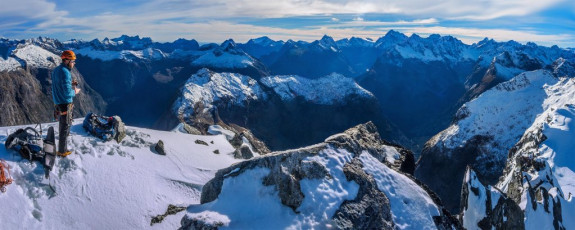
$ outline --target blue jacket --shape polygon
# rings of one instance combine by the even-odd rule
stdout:
[[[72,84],[72,76],[70,70],[63,65],[56,67],[52,72],[52,92],[54,103],[55,105],[62,104],[68,104],[73,102],[73,98],[75,97],[75,93]]]

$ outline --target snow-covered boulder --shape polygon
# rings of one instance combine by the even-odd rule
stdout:
[[[188,207],[188,212],[182,221],[184,229],[193,229],[196,223],[208,221],[222,223],[221,227],[238,228],[278,229],[295,228],[392,229],[427,229],[456,227],[458,222],[446,213],[430,191],[421,186],[411,175],[400,170],[404,165],[413,164],[413,159],[408,157],[411,153],[400,147],[391,145],[381,140],[373,122],[360,125],[328,138],[322,143],[304,148],[274,153],[246,161],[218,171],[215,177],[202,188],[201,204]]]

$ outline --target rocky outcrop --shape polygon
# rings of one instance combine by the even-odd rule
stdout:
[[[278,216],[266,216],[271,219],[297,218],[304,216],[314,219],[316,226],[329,226],[341,229],[394,229],[397,224],[416,226],[421,223],[436,224],[438,228],[449,227],[458,227],[457,219],[451,223],[446,220],[455,220],[447,212],[443,212],[440,205],[432,201],[431,195],[418,185],[408,173],[400,171],[414,163],[410,152],[381,140],[374,123],[369,122],[347,130],[343,133],[331,136],[322,143],[304,148],[282,152],[278,152],[239,163],[219,171],[214,178],[203,186],[201,200],[201,205],[193,205],[188,208],[189,212],[182,221],[184,229],[193,229],[194,223],[204,222],[196,217],[203,213],[210,212],[229,218],[229,228],[239,222],[246,225],[235,225],[235,227],[248,226],[265,228],[266,221],[245,223],[241,220],[234,221],[235,216],[229,208],[217,209],[228,202],[235,203],[249,195],[242,191],[243,197],[236,197],[229,191],[248,190],[255,190],[254,198],[261,201],[253,203],[254,207],[232,207],[254,211],[276,206],[272,204],[258,206],[267,199],[269,188],[273,191],[271,199],[277,199],[290,214]],[[426,203],[409,203],[419,199],[412,197],[398,199],[395,189],[408,189],[419,198],[425,198]],[[402,209],[401,205],[431,208],[421,213],[410,213],[422,211],[397,211]],[[250,185],[233,182],[253,173],[260,175],[247,180],[257,180]],[[391,177],[400,181],[391,186],[414,186],[409,188],[388,188],[386,183],[381,181]],[[276,228],[290,227],[279,222]],[[398,206],[394,215],[392,205]],[[330,189],[335,189],[340,192],[332,193]],[[269,213],[279,213],[271,209]],[[298,227],[309,226],[304,223]],[[429,216],[435,212],[438,216]],[[385,169],[380,172],[377,168]]]
[[[558,79],[550,72],[546,70],[537,70],[520,74],[508,81],[500,84],[485,92],[479,97],[463,105],[456,114],[454,122],[446,129],[436,135],[427,142],[418,163],[415,175],[440,195],[446,206],[453,212],[459,212],[461,182],[465,173],[465,167],[469,164],[485,182],[492,185],[497,182],[505,167],[509,151],[521,138],[522,134],[531,126],[538,116],[548,105],[549,98],[562,98],[560,90],[552,90],[545,86],[558,84]]]
[[[354,200],[346,200],[335,213],[333,217],[334,222],[338,229],[394,229],[394,224],[391,215],[389,200],[384,193],[377,189],[377,183],[366,172],[362,170],[362,164],[359,160],[355,159],[350,163],[345,165],[343,170],[348,180],[356,182],[359,186],[358,194]]]
[[[543,104],[544,111],[538,115],[531,125],[524,133],[521,138],[510,150],[503,174],[494,186],[486,185],[480,181],[481,177],[468,167],[465,174],[462,192],[461,207],[461,223],[468,229],[480,228],[485,229],[493,228],[498,229],[568,229],[575,228],[575,222],[570,219],[575,211],[575,204],[571,194],[574,189],[572,182],[575,167],[571,158],[573,146],[575,109],[573,97],[575,93],[575,80],[571,78],[560,78],[556,83],[544,86],[548,93],[548,97]]]
[[[59,65],[59,61],[50,56],[48,62],[38,63],[37,59],[42,60],[47,58],[41,55],[55,55],[48,51],[36,46],[25,43],[18,46],[21,50],[30,49],[33,47],[34,51],[21,58],[17,56],[13,57],[20,60],[23,66],[13,70],[3,71],[0,70],[0,103],[0,126],[4,126],[45,122],[49,122],[53,120],[53,104],[51,89],[51,73],[53,68]],[[78,82],[78,86],[82,92],[76,96],[74,100],[74,118],[84,117],[89,112],[101,113],[106,109],[106,104],[100,95],[88,85],[82,74],[77,69],[73,69],[72,75]],[[23,55],[21,51],[18,55]]]
[[[481,183],[477,175],[471,167],[467,167],[463,182],[461,194],[461,210],[460,221],[466,229],[488,229],[492,228],[499,229],[526,229],[523,222],[524,216],[523,212],[516,202],[498,189],[488,185]]]

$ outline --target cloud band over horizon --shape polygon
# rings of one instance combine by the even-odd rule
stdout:
[[[316,40],[325,34],[337,39],[355,37],[377,39],[392,29],[409,35],[414,33],[424,36],[432,34],[451,35],[468,44],[476,43],[486,37],[501,41],[514,40],[523,43],[531,41],[546,46],[575,47],[575,5],[566,0],[537,1],[533,0],[488,1],[435,1],[413,0],[396,1],[356,0],[289,0],[267,1],[244,0],[230,1],[220,0],[204,1],[188,0],[114,1],[108,0],[94,1],[87,4],[72,0],[7,0],[0,12],[0,36],[13,39],[22,39],[40,36],[57,38],[61,40],[78,39],[90,40],[96,38],[117,37],[123,34],[150,37],[156,41],[173,41],[179,38],[195,39],[201,42],[221,42],[230,38],[240,42],[265,35],[275,40]]]

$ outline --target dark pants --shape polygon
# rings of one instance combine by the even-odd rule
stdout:
[[[67,151],[67,138],[69,135],[70,129],[72,122],[73,116],[73,104],[71,103],[69,104],[60,104],[55,106],[56,112],[56,116],[58,117],[59,123],[59,136],[58,151],[59,153],[63,153]]]

